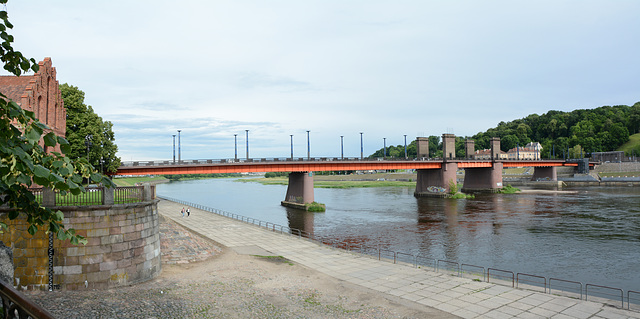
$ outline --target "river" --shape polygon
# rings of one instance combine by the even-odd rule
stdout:
[[[571,188],[578,194],[482,194],[473,199],[456,200],[433,198],[414,198],[414,188],[401,187],[335,189],[315,188],[315,199],[327,205],[325,213],[311,213],[282,207],[279,203],[285,196],[286,186],[238,182],[234,179],[206,179],[159,184],[156,189],[159,194],[314,233],[319,237],[355,244],[360,244],[413,254],[427,254],[433,258],[554,278],[640,291],[640,275],[638,269],[640,258],[640,189],[632,187],[603,187]]]

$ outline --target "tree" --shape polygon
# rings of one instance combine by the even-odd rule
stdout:
[[[45,231],[55,233],[60,240],[69,239],[72,244],[87,243],[83,237],[75,234],[74,229],[65,229],[62,221],[64,216],[61,211],[54,212],[49,208],[41,206],[28,188],[35,183],[51,189],[78,194],[86,190],[81,185],[83,177],[110,187],[115,186],[110,179],[96,172],[88,162],[81,160],[74,162],[59,152],[45,153],[43,146],[52,147],[59,145],[63,153],[69,150],[69,144],[67,140],[50,132],[48,127],[36,118],[34,112],[24,110],[16,103],[0,92],[0,202],[12,210],[6,215],[10,219],[16,219],[21,213],[25,214],[29,234],[35,234],[39,227],[44,227]],[[7,11],[0,11],[0,37],[3,41],[0,45],[0,59],[4,64],[4,69],[17,76],[29,71],[38,72],[38,65],[33,58],[28,59],[12,48],[13,37],[6,32],[14,26],[8,21]],[[0,221],[0,226],[6,230],[8,226]],[[0,0],[0,4],[6,4],[8,0]]]
[[[120,158],[116,156],[117,148],[111,122],[102,120],[93,110],[91,106],[86,105],[84,101],[84,92],[74,86],[65,83],[59,86],[67,113],[67,122],[66,137],[70,144],[72,150],[66,155],[73,159],[86,158],[95,167],[100,167],[103,169],[102,173],[108,172],[111,173],[115,172],[121,163]],[[89,148],[86,143],[90,143]]]

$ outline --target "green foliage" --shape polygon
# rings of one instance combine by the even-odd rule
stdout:
[[[555,158],[566,156],[576,157],[580,155],[580,149],[585,157],[589,152],[614,151],[629,140],[629,135],[640,131],[640,101],[632,106],[619,105],[615,106],[604,106],[590,110],[581,109],[570,112],[550,111],[542,115],[532,114],[524,118],[505,123],[501,121],[497,127],[489,129],[485,132],[480,132],[471,138],[476,141],[476,149],[490,149],[489,141],[490,137],[501,137],[501,150],[507,151],[517,145],[523,146],[532,141],[538,141],[544,146],[541,154],[542,158],[551,158],[555,149]],[[577,150],[575,146],[581,146]]]
[[[403,159],[405,155],[404,144],[395,146],[391,145],[387,146],[386,158],[394,158]],[[440,150],[441,155],[442,145],[440,142],[440,137],[436,136],[429,136],[429,153],[431,157],[435,157],[434,155]],[[417,157],[417,148],[416,141],[415,139],[411,141],[407,141],[407,158],[413,159]],[[382,158],[384,154],[384,146],[372,154],[367,157],[369,158]]]
[[[114,186],[110,179],[95,172],[92,166],[85,160],[73,161],[61,153],[53,152],[49,154],[44,151],[44,146],[53,148],[59,144],[63,153],[69,149],[69,143],[65,138],[54,135],[47,126],[36,119],[33,112],[22,109],[17,103],[8,100],[6,96],[0,93],[0,202],[12,210],[6,215],[10,219],[15,219],[22,213],[26,215],[29,233],[33,235],[41,227],[56,234],[59,239],[64,240],[69,239],[72,244],[87,243],[84,238],[76,234],[73,229],[66,229],[62,223],[63,215],[60,211],[53,212],[50,208],[41,206],[28,188],[35,184],[75,195],[85,191],[82,182],[83,178],[90,179],[110,187]],[[0,11],[0,36],[4,41],[0,46],[0,58],[4,63],[4,68],[16,76],[30,70],[37,71],[38,67],[34,59],[26,59],[20,52],[14,51],[11,45],[14,38],[5,31],[13,27],[8,20],[6,11]],[[5,230],[9,227],[4,223],[0,223]],[[1,4],[8,0],[0,0]]]
[[[75,87],[65,83],[60,85],[60,89],[67,115],[66,137],[70,144],[70,151],[66,154],[73,159],[86,158],[95,167],[101,167],[104,171],[102,172],[114,173],[121,164],[120,158],[116,156],[117,148],[111,122],[105,121],[94,112],[92,108],[84,103],[84,92]],[[91,143],[88,149],[87,142]]]
[[[455,180],[451,179],[449,182],[449,193],[453,195],[454,194],[458,193],[459,188],[458,185]]]
[[[457,193],[448,197],[448,198],[453,199],[471,199],[476,197],[473,194]]]
[[[513,194],[521,191],[517,188],[512,186],[509,184],[508,184],[504,186],[503,187],[499,192],[499,193],[506,194]]]
[[[321,204],[316,202],[311,202],[313,203],[307,203],[305,206],[307,207],[307,211],[312,212],[324,212],[326,211],[326,207],[325,204]]]
[[[265,173],[264,177],[267,178],[283,177],[287,177],[289,176],[289,172],[269,172]]]
[[[624,144],[617,149],[619,151],[624,151],[627,157],[628,156],[640,156],[640,133],[638,133],[633,135],[629,136],[629,141]]]

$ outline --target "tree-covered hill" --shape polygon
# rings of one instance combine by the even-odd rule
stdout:
[[[629,141],[630,135],[640,133],[640,101],[631,106],[622,105],[614,106],[604,106],[593,109],[581,109],[570,112],[550,111],[542,115],[532,114],[525,118],[507,122],[500,122],[498,126],[470,137],[456,137],[456,153],[458,157],[465,157],[464,140],[468,138],[475,140],[475,150],[490,149],[489,140],[493,137],[501,137],[501,150],[506,151],[517,146],[523,147],[530,142],[540,142],[543,147],[541,154],[542,158],[551,158],[555,149],[555,158],[566,156],[576,157],[583,153],[597,152],[618,150],[622,145]],[[439,136],[429,136],[429,152],[431,157],[442,157],[442,144]],[[386,151],[386,156],[394,158],[404,158],[404,145],[389,145]],[[633,150],[636,154],[640,154],[640,143],[629,143],[623,149],[629,156]],[[416,158],[416,147],[414,139],[407,146],[407,154],[409,158]],[[383,157],[384,152],[382,148],[367,157]]]
[[[517,146],[523,146],[530,142],[539,142],[543,145],[542,158],[548,158],[555,149],[556,156],[562,156],[563,151],[588,152],[614,151],[629,140],[630,135],[640,132],[640,101],[631,106],[622,105],[614,106],[604,106],[593,109],[581,109],[570,112],[550,111],[542,115],[532,114],[524,118],[505,123],[501,121],[497,127],[489,129],[485,132],[481,132],[471,137],[475,141],[476,149],[482,149],[489,148],[490,137],[501,137],[501,150],[506,151]],[[637,148],[636,153],[640,152]]]

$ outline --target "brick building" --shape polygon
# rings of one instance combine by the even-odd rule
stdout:
[[[11,76],[0,76],[0,92],[19,105],[26,110],[33,111],[38,119],[49,127],[56,135],[64,137],[66,132],[66,112],[56,76],[56,70],[52,65],[51,58],[47,57],[43,61],[39,62],[39,71],[33,75]]]

